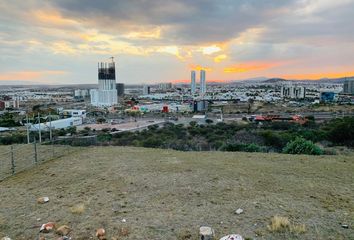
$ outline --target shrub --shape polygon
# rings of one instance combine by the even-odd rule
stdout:
[[[255,144],[242,144],[238,143],[234,144],[229,143],[221,147],[221,150],[224,151],[228,151],[233,152],[237,151],[248,152],[262,152],[262,148],[259,145]]]
[[[283,153],[292,154],[304,154],[315,155],[319,155],[323,154],[323,150],[315,144],[312,142],[300,137],[299,137],[294,140],[290,142],[284,147],[283,152]]]
[[[334,144],[339,145],[345,145],[350,147],[354,147],[354,117],[346,117],[342,119],[337,119],[330,122],[329,127],[328,136],[328,140],[332,141]]]

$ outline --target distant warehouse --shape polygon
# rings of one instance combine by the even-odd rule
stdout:
[[[62,119],[44,123],[36,124],[31,125],[30,128],[31,131],[38,131],[39,129],[42,131],[48,131],[51,129],[62,129],[75,126],[81,125],[83,122],[81,117],[72,117],[70,118]]]

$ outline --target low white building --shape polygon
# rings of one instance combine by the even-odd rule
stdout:
[[[72,117],[70,118],[62,119],[49,122],[42,123],[38,124],[32,124],[30,127],[30,131],[37,131],[39,130],[44,131],[48,131],[51,129],[62,129],[66,128],[80,125],[83,123],[82,118],[78,117]]]

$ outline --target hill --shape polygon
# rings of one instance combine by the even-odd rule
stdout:
[[[348,230],[340,225],[352,223],[354,216],[354,185],[353,181],[354,163],[353,156],[314,156],[250,153],[199,152],[180,152],[168,150],[124,147],[91,147],[83,149],[65,157],[50,161],[0,182],[0,238],[7,235],[14,239],[37,239],[40,225],[49,221],[69,225],[73,230],[70,235],[74,239],[94,239],[95,229],[103,226],[107,231],[108,239],[197,239],[198,228],[202,225],[208,225],[214,227],[217,237],[237,232],[247,238],[268,239],[354,239],[354,233],[350,225]],[[294,226],[305,226],[306,230],[286,229],[282,232],[270,232],[267,227],[271,218],[276,215],[287,217]],[[50,201],[45,204],[37,204],[36,198],[48,195]],[[245,212],[239,215],[234,213],[237,208],[242,208]],[[50,233],[45,235],[47,239],[58,239]]]

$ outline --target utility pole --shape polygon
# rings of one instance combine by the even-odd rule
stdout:
[[[26,113],[26,122],[27,136],[27,144],[31,143],[30,142],[29,127],[28,113],[27,115]]]
[[[39,142],[40,144],[42,139],[41,138],[41,130],[40,123],[41,125],[40,120],[40,114],[38,111],[38,119],[39,123],[38,124],[39,138]]]
[[[52,130],[51,119],[51,115],[49,115],[50,125],[50,141],[52,141]]]

